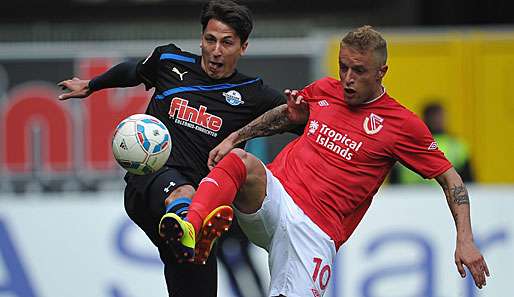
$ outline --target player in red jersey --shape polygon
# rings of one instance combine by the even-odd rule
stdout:
[[[388,95],[382,85],[382,80],[388,69],[386,42],[379,33],[367,25],[345,35],[341,43],[339,56],[340,80],[326,78],[316,81],[299,92],[290,92],[287,105],[280,106],[262,116],[246,129],[233,133],[210,154],[211,165],[217,163],[210,173],[201,183],[190,207],[186,221],[181,221],[184,228],[199,231],[208,213],[217,207],[233,204],[242,228],[253,242],[269,251],[271,278],[270,296],[322,296],[327,286],[337,248],[347,240],[360,221],[370,205],[373,197],[396,161],[400,162],[427,178],[435,178],[443,188],[457,228],[455,262],[462,277],[466,274],[463,265],[468,267],[478,288],[484,287],[489,273],[486,262],[473,241],[468,193],[460,177],[438,147],[425,124],[414,114]],[[292,124],[305,124],[304,134],[285,147],[267,168],[254,156],[240,149],[233,149],[226,154],[234,145],[266,130],[271,134]],[[225,154],[224,158],[218,163],[218,159]]]

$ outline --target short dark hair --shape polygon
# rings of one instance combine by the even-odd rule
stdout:
[[[253,28],[253,18],[249,9],[245,6],[239,4],[231,0],[212,0],[205,4],[202,10],[201,17],[202,31],[204,31],[210,19],[214,19],[218,20],[226,24],[232,28],[240,39],[242,43],[246,42]]]

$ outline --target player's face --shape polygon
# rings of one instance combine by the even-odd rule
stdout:
[[[248,43],[241,44],[241,40],[236,33],[234,29],[222,22],[211,18],[202,34],[201,48],[202,50],[202,68],[211,78],[218,79],[227,77],[234,73],[238,60],[245,52]]]
[[[380,95],[382,91],[382,79],[387,70],[387,65],[380,65],[377,58],[371,50],[362,53],[354,49],[347,46],[341,46],[339,56],[339,74],[344,93],[344,98],[346,103],[353,106],[359,105],[366,102],[374,99]]]

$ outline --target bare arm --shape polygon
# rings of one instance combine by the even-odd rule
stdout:
[[[470,205],[468,193],[466,188],[460,177],[453,167],[444,173],[436,177],[436,179],[443,189],[446,196],[447,202],[454,220],[457,232],[457,238],[455,254],[455,263],[461,276],[465,278],[466,274],[463,265],[467,267],[471,273],[477,287],[481,288],[486,285],[486,279],[490,274],[485,260],[476,246],[473,239],[470,216]]]
[[[302,97],[298,95],[298,91],[285,90],[284,93],[287,97],[287,103],[276,107],[266,112],[242,128],[232,133],[209,153],[208,165],[211,169],[232,149],[242,142],[259,137],[269,136],[289,131],[298,125],[303,125],[307,122],[308,116],[308,108]]]

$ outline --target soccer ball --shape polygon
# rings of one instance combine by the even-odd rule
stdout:
[[[125,119],[118,124],[112,139],[112,149],[115,158],[120,165],[129,172],[138,175],[146,175],[157,171],[166,163],[169,157],[171,149],[171,141],[169,132],[164,124],[155,117],[145,114],[135,114]]]

